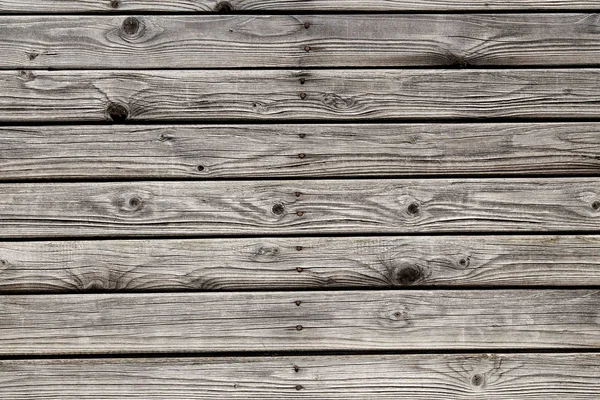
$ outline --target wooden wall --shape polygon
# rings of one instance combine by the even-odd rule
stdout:
[[[556,0],[0,0],[0,399],[44,399],[544,399],[596,399],[600,397],[600,16],[600,1]]]

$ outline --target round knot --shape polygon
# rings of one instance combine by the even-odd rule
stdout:
[[[400,270],[397,275],[397,280],[398,284],[405,286],[411,285],[418,281],[421,277],[421,273],[419,269],[414,267],[408,267]]]
[[[484,384],[484,377],[480,374],[476,374],[472,376],[471,381],[472,385],[478,387]]]
[[[127,120],[129,116],[129,112],[125,106],[119,103],[114,102],[110,102],[107,108],[107,113],[110,119],[115,122],[121,122]]]
[[[418,215],[420,212],[420,204],[416,202],[412,202],[407,208],[407,210],[408,214],[413,215]]]
[[[595,210],[600,210],[600,201],[594,201],[592,204],[592,208]]]
[[[215,11],[219,13],[229,13],[233,11],[233,7],[230,3],[226,1],[221,1],[223,2],[218,2],[215,7]]]
[[[137,18],[133,17],[128,17],[123,21],[122,28],[123,32],[124,32],[129,35],[133,35],[137,33],[139,31],[140,25],[139,21]]]
[[[283,204],[277,203],[279,204],[275,204],[272,208],[272,213],[276,215],[282,215],[284,212],[284,208]]]

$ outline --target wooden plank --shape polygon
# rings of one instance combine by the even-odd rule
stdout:
[[[399,67],[404,66],[455,66],[600,65],[600,45],[598,40],[599,16],[594,14],[459,14],[418,15],[228,15],[194,16],[151,15],[137,16],[22,16],[0,17],[0,47],[3,53],[0,64],[4,68],[167,68],[308,67],[369,66]]]
[[[0,184],[0,236],[4,238],[17,237],[31,237],[203,235],[247,235],[353,233],[481,232],[498,231],[563,231],[596,232],[600,229],[600,178],[534,179],[401,180],[218,181],[198,182],[103,182],[27,184]]]
[[[38,398],[68,400],[96,400],[109,398],[146,399],[262,399],[268,398],[355,399],[420,399],[455,400],[470,398],[504,400],[508,398],[529,399],[593,399],[600,390],[600,356],[595,353],[540,354],[450,354],[329,356],[317,357],[304,356],[223,358],[150,358],[39,360],[0,360],[0,396],[5,400],[21,400],[34,392]]]
[[[485,290],[391,291],[368,291],[165,293],[50,295],[5,295],[0,304],[2,331],[0,338],[0,355],[144,353],[268,351],[383,350],[543,348],[553,349],[596,348],[600,346],[600,290]]]
[[[180,0],[167,2],[159,0],[107,0],[103,1],[91,0],[0,0],[0,12],[9,13],[57,13],[143,11],[160,12],[219,12],[242,11],[394,11],[459,11],[506,10],[600,10],[600,1],[596,0],[439,0],[280,0],[276,1],[266,0],[229,0],[225,1],[205,0]]]
[[[0,180],[10,180],[67,178],[71,179],[166,178],[225,178],[371,176],[527,174],[559,174],[568,175],[600,173],[600,123],[550,123],[516,124],[494,124],[392,124],[270,125],[152,125],[16,126],[0,127]]]
[[[145,240],[26,242],[0,242],[0,293],[41,292],[79,292],[93,290],[143,291],[276,289],[432,286],[556,286],[567,285],[600,286],[600,236],[422,236],[417,237],[271,238],[201,240]]]
[[[0,71],[0,122],[81,121],[130,120],[282,120],[350,120],[397,119],[511,118],[515,119],[592,118],[600,118],[600,82],[598,69],[439,70],[238,70],[66,71]]]

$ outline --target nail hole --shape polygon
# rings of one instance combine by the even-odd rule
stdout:
[[[278,215],[282,215],[284,212],[284,206],[281,204],[275,204],[272,208],[272,210],[273,214]]]
[[[296,330],[299,331],[303,330],[303,326],[301,325],[296,325]]]
[[[229,13],[233,11],[233,7],[229,2],[223,1],[216,4],[215,11],[219,13]]]
[[[302,92],[300,94],[300,98],[303,99],[307,98],[306,97],[306,93]]]
[[[300,138],[305,138],[306,136],[306,134],[302,133],[300,134],[299,135]]]
[[[304,85],[306,81],[305,78],[300,78],[299,81],[301,85]]]
[[[309,22],[305,22],[304,25],[305,29],[307,29],[311,26]]]
[[[304,48],[305,52],[309,52],[311,51],[311,47],[309,46],[305,46]]]
[[[301,301],[297,300],[299,301],[295,301],[296,306],[300,306],[301,305]]]
[[[419,214],[420,210],[420,206],[419,203],[415,202],[413,202],[408,206],[407,210],[410,215],[414,215]]]
[[[301,196],[301,192],[295,192],[295,196],[298,197],[300,197]]]
[[[197,168],[198,171],[201,172],[205,170],[205,167],[202,165],[198,165]]]
[[[125,106],[119,103],[111,102],[107,108],[107,113],[111,120],[115,122],[121,122],[127,120],[129,116],[129,112]]]
[[[294,365],[293,368],[295,372],[298,372],[299,370],[300,369],[298,365]]]
[[[297,272],[302,272],[303,270],[303,268],[302,267],[298,267],[296,268]]]
[[[122,28],[125,33],[129,35],[133,35],[138,32],[139,28],[139,22],[137,18],[133,17],[128,17],[123,21]]]
[[[303,249],[303,247],[301,246],[296,246],[296,250],[298,251],[302,251]]]
[[[298,157],[301,159],[305,158],[305,154],[304,153],[300,153],[299,155],[298,153]]]
[[[296,384],[295,389],[299,391],[303,389],[303,386],[301,385],[297,385]]]

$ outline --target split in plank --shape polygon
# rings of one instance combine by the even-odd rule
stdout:
[[[140,353],[284,351],[402,350],[448,349],[543,349],[598,348],[600,344],[600,290],[515,290],[362,291],[173,293],[150,294],[4,295],[0,304],[0,319],[2,323],[0,342],[0,355],[10,355]]]
[[[563,178],[551,179],[534,178],[530,179],[321,180],[295,181],[210,181],[38,183],[7,183],[0,185],[0,238],[31,237],[205,235],[248,235],[350,233],[417,233],[422,232],[559,231],[596,232],[600,229],[600,178]]]
[[[0,60],[1,68],[118,68],[137,69],[150,68],[337,67],[459,66],[600,65],[600,14],[443,14],[434,15],[245,15],[179,16],[148,15],[138,16],[35,16],[0,17],[0,46],[3,56]]]
[[[0,180],[50,179],[189,178],[233,178],[371,176],[530,174],[559,174],[568,175],[600,173],[600,123],[549,123],[517,124],[499,123],[495,124],[427,124],[235,125],[142,125],[18,126],[0,127]]]
[[[0,122],[86,121],[125,120],[151,121],[170,120],[363,120],[384,119],[405,120],[511,118],[515,119],[600,118],[600,69],[440,70],[350,70],[239,70],[39,71],[24,70],[0,72]]]
[[[600,286],[600,236],[416,236],[411,237],[277,238],[233,239],[132,240],[32,242],[0,242],[0,293],[41,292],[78,292],[92,290],[144,291],[275,289],[433,286],[538,286],[563,285]]]
[[[503,400],[508,398],[529,399],[593,399],[600,391],[600,355],[591,353],[541,354],[528,353],[524,354],[448,354],[331,356],[313,357],[309,356],[214,358],[147,358],[43,360],[0,360],[0,396],[4,400],[20,400],[34,392],[39,398],[65,400],[96,400],[109,398],[146,399],[263,399],[267,398],[314,399],[403,399],[456,400],[469,398]]]
[[[0,13],[61,13],[143,11],[154,12],[212,12],[251,11],[409,11],[477,11],[500,10],[600,10],[600,1],[596,0],[276,0],[179,0],[173,1],[151,0],[46,0],[0,0]]]

